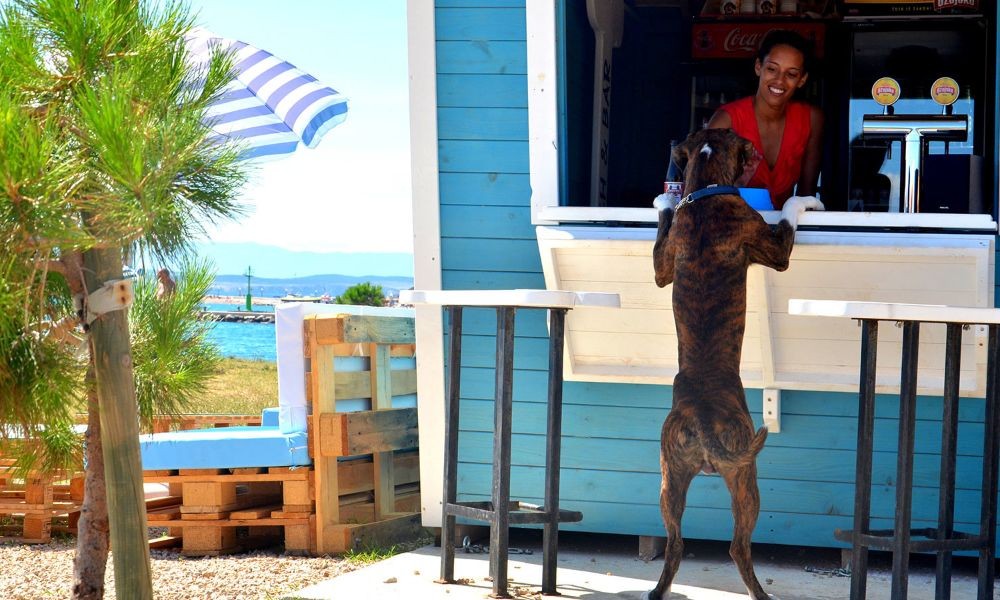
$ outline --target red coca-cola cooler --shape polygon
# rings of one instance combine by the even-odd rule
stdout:
[[[691,93],[691,118],[690,127],[692,131],[704,126],[718,107],[727,102],[753,93],[757,82],[753,69],[753,61],[761,42],[768,32],[777,29],[793,30],[815,43],[815,56],[820,62],[826,53],[827,39],[827,23],[820,21],[810,21],[798,19],[785,19],[763,20],[757,19],[723,20],[698,20],[692,26],[690,55],[693,63]],[[822,105],[822,92],[819,88],[821,78],[814,78],[799,95]]]

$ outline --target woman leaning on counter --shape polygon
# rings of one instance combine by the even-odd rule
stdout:
[[[717,110],[708,124],[708,128],[732,128],[736,133],[752,142],[761,158],[756,170],[744,187],[768,188],[774,208],[779,210],[791,195],[812,196],[816,194],[820,168],[823,115],[819,109],[803,101],[793,100],[794,95],[807,81],[811,59],[810,42],[793,31],[774,30],[762,40],[754,66],[758,81],[755,94],[724,105]]]

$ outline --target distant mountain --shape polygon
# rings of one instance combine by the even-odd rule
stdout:
[[[354,277],[363,281],[373,277],[412,278],[414,270],[412,253],[325,253],[292,251],[277,247],[251,243],[222,243],[202,242],[194,245],[198,255],[213,260],[218,274],[233,275],[246,273],[248,266],[254,275],[266,278],[303,278],[308,276],[335,273],[340,275],[322,275],[326,277]],[[245,291],[245,276],[243,280]]]
[[[340,295],[349,287],[356,284],[366,282],[382,286],[385,294],[398,295],[399,290],[413,288],[413,277],[367,275],[361,276],[334,274],[327,274],[293,278],[279,278],[251,277],[251,295],[262,297],[280,297],[290,294],[306,296],[319,296],[326,294],[333,296]],[[214,283],[209,289],[209,294],[232,296],[241,296],[246,293],[247,277],[242,275],[217,275]]]

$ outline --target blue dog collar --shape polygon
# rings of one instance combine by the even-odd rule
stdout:
[[[712,184],[704,188],[695,191],[689,194],[682,199],[675,208],[676,210],[687,204],[694,202],[702,198],[715,195],[727,195],[731,194],[738,195],[740,194],[738,187]]]

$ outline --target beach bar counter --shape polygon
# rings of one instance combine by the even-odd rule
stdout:
[[[659,429],[669,409],[678,353],[668,288],[653,283],[652,250],[657,218],[650,201],[661,191],[671,143],[702,127],[719,105],[754,92],[753,59],[757,44],[771,29],[794,29],[815,43],[816,64],[800,94],[826,115],[820,195],[828,210],[802,215],[788,271],[780,273],[754,266],[748,275],[748,312],[741,371],[753,420],[772,432],[758,460],[761,509],[754,542],[844,548],[833,532],[853,524],[861,329],[855,321],[788,314],[790,298],[993,308],[996,304],[998,137],[997,6],[992,2],[805,0],[778,3],[784,14],[743,13],[720,15],[727,2],[658,0],[608,1],[588,15],[589,2],[564,0],[420,0],[409,3],[412,152],[417,290],[547,288],[620,294],[621,310],[573,310],[565,324],[561,505],[585,515],[564,529],[646,536],[664,536],[659,510]],[[494,345],[490,315],[465,314],[458,498],[484,501],[490,493]],[[526,315],[515,340],[512,475],[512,495],[531,501],[542,480],[548,332],[546,319]],[[913,527],[933,527],[937,521],[946,326],[927,324],[919,342],[912,513]],[[980,324],[962,330],[954,527],[979,524],[987,330]],[[417,307],[424,525],[440,527],[443,392],[445,328],[440,309]],[[893,528],[902,329],[886,325],[879,335],[872,467],[871,528]],[[699,476],[692,484],[683,524],[684,537],[728,540],[732,530],[729,493],[719,476]],[[776,225],[780,212],[762,209],[764,220]]]

